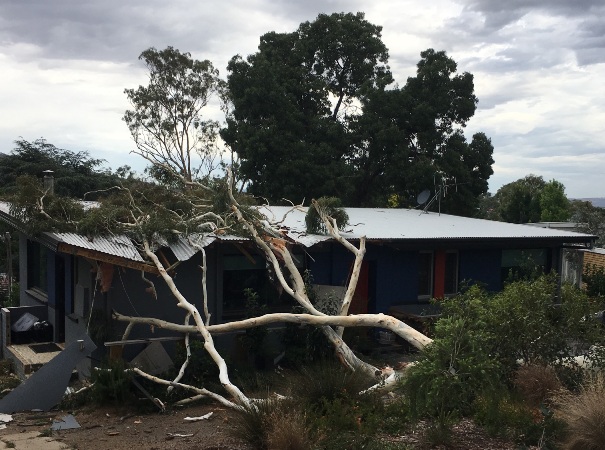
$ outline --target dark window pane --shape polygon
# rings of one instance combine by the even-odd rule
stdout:
[[[36,288],[44,292],[47,292],[47,268],[48,250],[36,242],[28,241],[28,288]]]
[[[445,269],[444,294],[453,294],[457,293],[458,269],[458,252],[446,252]]]
[[[432,296],[432,277],[433,261],[433,257],[432,253],[420,253],[419,256],[418,288],[418,296]]]

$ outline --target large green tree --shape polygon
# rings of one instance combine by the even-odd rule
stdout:
[[[479,203],[479,196],[487,192],[487,181],[493,172],[491,167],[493,147],[489,138],[483,133],[476,133],[469,144],[461,131],[475,112],[477,99],[474,94],[473,76],[469,73],[457,74],[457,64],[443,52],[437,52],[430,49],[421,53],[422,58],[418,64],[416,77],[410,77],[402,88],[387,90],[370,89],[363,99],[363,114],[357,116],[353,126],[357,136],[352,162],[355,167],[355,189],[352,202],[359,205],[384,205],[386,196],[396,195],[401,206],[415,206],[414,201],[418,193],[428,188],[435,193],[445,183],[441,199],[442,210],[463,215],[474,215]]]
[[[489,201],[494,207],[489,216],[483,217],[514,223],[531,223],[543,221],[554,222],[568,221],[572,215],[571,203],[565,195],[565,186],[555,179],[545,183],[543,177],[531,174],[520,179],[502,186]]]
[[[237,55],[230,61],[228,83],[233,106],[232,116],[228,118],[228,127],[222,131],[223,138],[240,156],[243,175],[249,179],[251,192],[276,201],[286,197],[294,201],[329,195],[345,198],[350,188],[349,169],[346,160],[350,147],[349,123],[363,88],[369,86],[384,86],[392,80],[386,62],[389,54],[381,39],[381,28],[366,21],[363,14],[343,14],[319,15],[316,21],[303,23],[296,32],[280,34],[272,32],[261,36],[258,52],[244,59]]]
[[[565,186],[560,182],[553,179],[545,185],[540,195],[541,221],[552,222],[569,220],[571,216],[571,204],[565,193]]]
[[[539,222],[541,218],[540,195],[546,184],[543,177],[530,174],[521,179],[507,184],[501,187],[495,194],[498,206],[498,211],[500,220],[513,223],[528,223]]]
[[[143,61],[149,70],[149,85],[124,90],[133,109],[125,111],[123,119],[128,126],[137,148],[133,152],[142,156],[152,164],[150,173],[161,181],[170,181],[171,171],[190,182],[195,178],[208,175],[212,170],[217,151],[216,146],[219,125],[216,121],[203,118],[202,111],[216,93],[222,99],[223,83],[218,77],[218,72],[208,60],[200,61],[193,59],[189,53],[183,53],[170,46],[163,50],[150,48],[142,52],[139,59]]]
[[[592,234],[598,236],[598,241],[594,244],[598,247],[605,247],[605,208],[594,206],[590,201],[576,200],[571,201],[571,209],[572,213],[571,220],[577,224],[578,231]]]
[[[469,144],[461,131],[475,111],[476,103],[472,74],[456,74],[457,64],[444,53],[430,49],[422,53],[416,77],[409,78],[403,88],[389,88],[393,80],[387,64],[388,52],[381,38],[381,27],[368,23],[363,14],[342,14],[321,15],[313,22],[303,23],[296,32],[284,34],[269,33],[262,36],[258,52],[244,59],[237,55],[230,61],[228,82],[233,108],[227,127],[221,133],[224,139],[240,156],[243,175],[249,179],[251,192],[275,201],[285,198],[295,201],[323,196],[338,196],[349,206],[385,206],[389,197],[397,196],[400,206],[409,206],[408,200],[422,190],[433,187],[436,174],[456,185],[457,194],[444,199],[444,210],[471,215],[477,206],[477,197],[487,191],[487,180],[491,174],[493,148],[489,139],[479,132]]]

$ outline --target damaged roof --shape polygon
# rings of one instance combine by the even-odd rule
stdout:
[[[373,208],[346,208],[350,223],[341,231],[343,237],[350,240],[356,240],[364,236],[370,241],[473,240],[522,240],[529,239],[587,246],[591,247],[596,237],[592,235],[563,230],[516,224],[405,209]],[[90,238],[74,233],[43,233],[41,239],[47,245],[57,247],[61,244],[97,252],[137,262],[145,262],[134,242],[126,236],[110,236]],[[264,206],[259,208],[268,221],[294,241],[306,247],[333,239],[328,235],[312,235],[306,233],[305,217],[307,208],[294,209],[290,207],[272,206]],[[216,240],[243,240],[244,238],[230,235],[197,234],[187,237],[182,237],[171,243],[161,237],[155,241],[156,248],[169,247],[178,261],[186,261],[195,255],[200,249],[209,245]],[[0,217],[14,226],[14,218],[11,217],[8,203],[0,201]]]

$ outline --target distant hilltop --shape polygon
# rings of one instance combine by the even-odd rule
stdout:
[[[587,201],[591,202],[593,206],[605,208],[605,198],[601,197],[602,198],[582,198],[577,200]]]

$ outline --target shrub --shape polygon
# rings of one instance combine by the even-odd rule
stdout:
[[[132,382],[132,376],[130,372],[125,371],[126,366],[123,360],[111,361],[92,371],[91,380],[93,384],[91,390],[91,399],[94,403],[101,404],[109,404],[124,405],[136,399]]]
[[[409,371],[404,381],[404,390],[410,401],[410,412],[415,417],[430,417],[439,421],[440,425],[444,425],[457,415],[464,415],[470,413],[472,404],[476,396],[495,383],[499,383],[500,366],[490,353],[490,345],[495,339],[486,323],[486,293],[474,285],[464,294],[455,298],[442,300],[442,316],[435,325],[435,337],[433,343],[425,348],[418,361]]]
[[[569,450],[595,450],[602,449],[605,441],[605,403],[603,399],[605,395],[605,376],[600,373],[589,376],[577,394],[567,391],[560,394],[556,399],[556,415],[565,425],[566,434],[563,448]]]
[[[509,283],[502,292],[490,295],[475,285],[459,296],[441,301],[442,315],[435,325],[435,339],[423,352],[417,364],[411,368],[404,382],[404,388],[410,400],[410,409],[413,417],[429,417],[441,423],[456,417],[471,414],[478,395],[505,389],[511,381],[519,362],[554,365],[561,374],[573,374],[572,344],[579,342],[603,342],[603,334],[595,322],[585,320],[594,306],[583,293],[568,286],[563,286],[558,297],[557,280],[552,274],[532,280],[523,280]],[[592,362],[600,362],[596,357]]]
[[[585,284],[585,288],[588,295],[593,298],[598,298],[602,299],[605,295],[605,267],[599,266],[593,264],[589,264],[585,269],[582,278]]]

